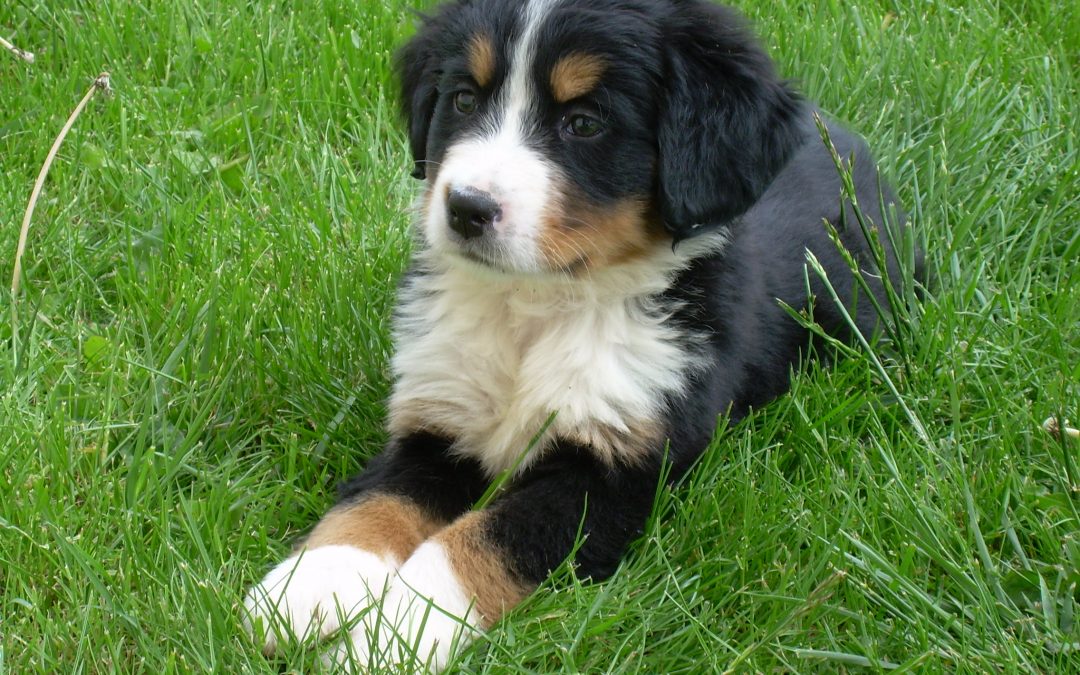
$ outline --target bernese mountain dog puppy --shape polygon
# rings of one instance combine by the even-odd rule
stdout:
[[[444,667],[452,651],[500,619],[571,555],[578,576],[601,580],[611,575],[649,515],[659,480],[678,480],[709,446],[721,415],[732,423],[784,392],[812,343],[811,333],[781,306],[806,311],[830,335],[848,337],[845,309],[860,332],[871,336],[879,320],[873,305],[887,306],[883,277],[900,273],[887,236],[881,236],[886,270],[842,198],[840,174],[816,124],[816,111],[784,82],[736,12],[703,0],[456,0],[429,15],[397,57],[415,176],[425,182],[417,203],[413,262],[400,287],[386,449],[342,489],[341,497],[297,549],[246,596],[247,623],[270,653],[288,639],[321,639],[328,662]],[[895,201],[862,141],[833,122],[826,122],[835,148],[848,163],[862,211],[877,226],[886,222],[881,206]],[[807,251],[820,261],[844,307],[831,298],[819,276],[807,270]],[[829,233],[826,220],[863,270],[860,282]]]

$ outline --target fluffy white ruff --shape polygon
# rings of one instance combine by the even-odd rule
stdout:
[[[304,551],[285,560],[266,575],[262,582],[251,589],[245,599],[245,628],[256,637],[262,636],[264,653],[270,654],[292,640],[320,639],[336,631],[353,616],[375,604],[385,591],[398,566],[398,561],[350,546],[331,545]]]
[[[690,371],[705,364],[693,346],[702,339],[667,322],[671,309],[655,299],[671,286],[673,277],[698,257],[721,249],[725,243],[724,232],[682,243],[677,250],[662,246],[646,259],[595,272],[584,279],[510,275],[447,259],[423,248],[415,254],[427,273],[409,279],[402,288],[396,325],[397,350],[392,363],[397,382],[390,403],[391,425],[403,432],[422,423],[456,438],[455,451],[479,460],[492,476],[512,467],[554,410],[558,413],[546,436],[520,467],[524,469],[541,456],[553,437],[576,439],[593,444],[600,453],[611,452],[595,441],[606,430],[631,437],[636,429],[659,417],[667,397],[683,391]]]
[[[350,631],[347,641],[340,642],[325,657],[326,664],[344,668],[355,667],[359,670],[380,667],[407,666],[437,673],[444,668],[453,653],[479,635],[480,615],[472,608],[472,601],[455,575],[441,544],[429,541],[421,545],[407,562],[402,566],[383,597],[381,611],[366,613]]]

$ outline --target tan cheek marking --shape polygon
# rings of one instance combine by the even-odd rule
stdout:
[[[489,627],[507,611],[525,599],[534,589],[515,578],[509,568],[505,556],[487,540],[484,530],[487,515],[481,512],[473,512],[460,517],[435,537],[444,547],[456,575],[468,593],[475,599],[477,611],[481,614],[484,628]]]
[[[567,270],[575,274],[587,274],[588,271],[632,261],[646,256],[669,239],[644,201],[640,199],[626,199],[604,208],[583,204],[559,205],[549,211],[541,225],[540,249],[550,268]]]
[[[414,504],[401,498],[387,495],[372,495],[355,504],[336,507],[326,514],[303,543],[302,547],[312,549],[328,545],[349,545],[381,555],[393,555],[400,562],[405,561],[424,540],[439,530],[443,524],[430,517]]]
[[[603,60],[596,56],[580,53],[574,53],[560,59],[553,68],[550,75],[550,82],[552,93],[556,101],[562,103],[575,99],[588,93],[594,89],[599,82],[605,70],[606,66]]]
[[[472,37],[467,48],[467,60],[470,73],[478,85],[483,88],[488,87],[494,77],[496,60],[494,46],[488,37],[479,34]]]

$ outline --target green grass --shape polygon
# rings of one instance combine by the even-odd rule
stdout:
[[[243,593],[333,501],[333,483],[353,473],[381,446],[393,288],[406,260],[409,162],[388,69],[391,52],[412,24],[402,1],[269,3],[229,0],[166,2],[8,0],[0,5],[0,35],[38,55],[32,66],[0,53],[0,280],[8,286],[22,211],[46,152],[70,111],[101,69],[111,71],[115,96],[92,101],[59,153],[32,225],[16,322],[6,291],[0,303],[0,672],[278,672],[241,632],[237,607]],[[912,315],[903,347],[869,353],[797,377],[791,393],[724,435],[684,486],[659,494],[657,514],[614,580],[582,585],[564,571],[458,660],[463,671],[703,672],[707,670],[824,671],[901,667],[919,671],[1076,671],[1080,666],[1080,443],[1054,439],[1039,424],[1055,413],[1080,421],[1080,91],[1080,9],[1067,1],[742,0],[783,69],[828,109],[869,136],[924,239],[936,282],[926,303]],[[312,656],[295,651],[285,661],[293,670],[312,666]]]

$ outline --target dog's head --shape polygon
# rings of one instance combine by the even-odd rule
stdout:
[[[399,52],[398,63],[416,177],[426,180],[420,228],[427,245],[438,252],[507,272],[578,273],[626,262],[683,239],[728,225],[756,201],[800,141],[798,99],[777,77],[770,61],[733,11],[700,0],[461,0],[445,5],[425,20],[417,35]]]

